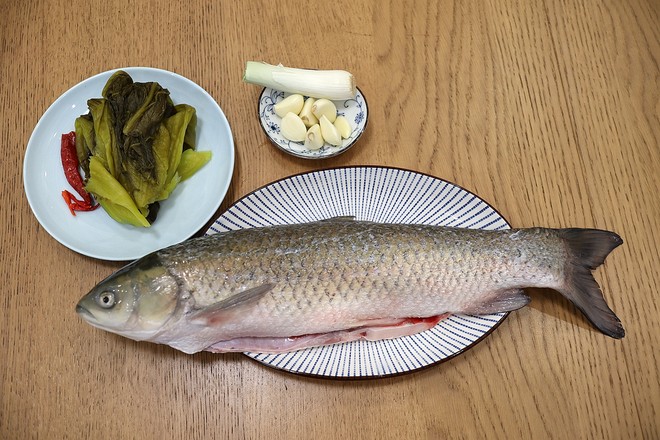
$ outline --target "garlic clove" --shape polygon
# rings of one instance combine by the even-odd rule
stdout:
[[[314,102],[315,104],[316,99],[311,97],[306,99],[303,106],[301,111],[300,111],[299,115],[305,124],[308,128],[314,126],[312,125],[318,124],[318,118],[312,113],[312,109]]]
[[[304,142],[305,147],[311,150],[318,150],[324,145],[324,141],[319,124],[315,124],[309,128],[305,136],[305,144]]]
[[[338,146],[342,144],[341,136],[338,130],[329,120],[324,114],[320,118],[320,125],[321,133],[325,141],[332,145]]]
[[[345,117],[340,115],[334,120],[334,125],[338,130],[342,138],[346,139],[349,138],[352,132],[352,129],[349,122]]]
[[[312,107],[312,113],[320,120],[321,116],[325,115],[331,124],[335,121],[337,114],[337,110],[335,104],[331,101],[327,99],[322,98],[315,101]]]
[[[300,142],[304,141],[307,129],[299,116],[293,112],[289,112],[282,118],[280,130],[281,134],[287,139],[296,142]]]
[[[274,105],[273,109],[276,115],[281,118],[285,117],[287,113],[291,112],[298,115],[303,107],[304,101],[303,95],[297,94],[292,94],[285,98],[281,101]]]

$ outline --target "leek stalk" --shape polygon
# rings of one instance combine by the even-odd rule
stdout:
[[[243,78],[245,82],[271,88],[280,91],[291,93],[297,93],[305,96],[317,98],[325,98],[331,100],[343,100],[355,98],[356,88],[354,76],[349,72],[342,70],[313,70],[285,67],[281,65],[276,66],[261,62],[247,61]]]

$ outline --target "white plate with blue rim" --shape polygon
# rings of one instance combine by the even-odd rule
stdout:
[[[254,191],[236,202],[212,224],[206,234],[246,228],[309,222],[335,217],[352,216],[359,220],[389,223],[413,223],[484,229],[510,229],[509,224],[494,208],[474,194],[450,182],[424,174],[397,168],[363,166],[327,169],[296,175],[274,182]],[[450,359],[473,347],[487,336],[507,317],[508,312],[481,316],[463,315],[450,315],[433,328],[418,334],[388,340],[370,341],[361,340],[279,354],[245,353],[251,358],[270,367],[298,374],[330,378],[369,378],[389,376],[412,372]]]
[[[150,252],[182,241],[199,232],[216,213],[229,187],[234,168],[234,149],[233,138],[228,121],[216,101],[200,86],[180,75],[160,69],[140,67],[129,67],[100,73],[79,83],[60,96],[46,111],[37,124],[29,140],[24,160],[23,177],[27,199],[35,216],[44,229],[61,244],[81,254],[104,260],[128,261],[141,257]],[[79,212],[73,217],[61,195],[63,189],[73,192],[65,178],[60,157],[60,136],[73,130],[75,118],[88,112],[87,99],[101,96],[102,89],[111,75],[118,70],[124,70],[137,82],[156,81],[169,91],[174,104],[185,103],[195,107],[197,116],[196,149],[212,151],[212,159],[193,176],[178,185],[167,200],[163,201],[155,221],[150,228],[139,228],[118,223],[109,217],[102,208],[89,212]]]
[[[367,127],[368,119],[368,109],[366,99],[358,87],[355,98],[345,100],[333,101],[337,109],[337,114],[346,117],[351,127],[351,133],[349,137],[343,140],[341,145],[336,146],[325,143],[319,150],[313,150],[305,147],[303,142],[290,141],[281,134],[281,118],[274,111],[274,105],[292,94],[265,87],[259,97],[258,108],[258,114],[261,126],[269,140],[280,150],[297,157],[309,159],[322,159],[339,155],[354,146]]]

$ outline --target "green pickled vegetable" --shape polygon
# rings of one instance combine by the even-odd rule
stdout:
[[[113,219],[121,223],[126,223],[131,225],[148,227],[150,225],[145,216],[136,205],[133,199],[120,183],[114,178],[97,157],[93,156],[90,159],[90,176],[85,187],[88,192],[92,193],[100,204]]]
[[[76,151],[79,163],[85,174],[85,175],[89,175],[89,157],[92,152],[92,149],[94,145],[94,133],[93,122],[90,115],[85,115],[75,119],[76,147]]]
[[[183,151],[180,163],[177,169],[177,173],[180,177],[182,181],[187,179],[194,174],[211,159],[211,151],[196,151],[189,149]]]
[[[102,97],[88,100],[89,113],[78,118],[75,125],[77,138],[76,151],[82,167],[88,179],[86,189],[95,196],[111,217],[120,222],[140,226],[148,226],[155,220],[160,202],[168,198],[179,183],[192,175],[210,160],[211,152],[199,152],[195,150],[196,127],[197,123],[195,108],[186,104],[174,105],[168,91],[155,82],[137,83],[126,72],[118,71],[112,75],[104,87]]]
[[[101,99],[89,99],[88,104],[93,123],[94,135],[94,143],[92,147],[91,154],[101,160],[104,166],[113,176],[117,176],[115,164],[118,160],[118,154],[112,118],[107,100]]]
[[[170,134],[170,141],[172,145],[171,152],[167,174],[168,181],[172,179],[180,162],[187,130],[189,124],[195,114],[195,110],[193,107],[184,104],[176,107],[177,113],[168,119],[165,124]]]

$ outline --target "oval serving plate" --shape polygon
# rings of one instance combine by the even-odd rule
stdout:
[[[414,223],[485,229],[510,229],[509,224],[494,208],[474,194],[452,183],[427,175],[403,169],[365,166],[328,169],[296,175],[269,184],[240,199],[215,221],[206,233],[211,234],[223,231],[281,224],[303,223],[340,216],[353,216],[357,219],[387,223]],[[507,312],[482,316],[452,315],[431,329],[415,335],[380,341],[355,341],[279,354],[245,353],[250,357],[268,366],[294,373],[329,378],[365,378],[391,376],[414,371],[450,359],[472,347],[497,327],[507,317]]]
[[[285,138],[280,132],[281,118],[275,114],[273,107],[280,101],[291,94],[269,88],[264,88],[259,98],[258,108],[260,124],[268,138],[276,147],[289,154],[306,159],[323,159],[338,155],[346,151],[356,143],[366,128],[368,120],[368,112],[367,103],[359,87],[355,98],[341,101],[333,101],[337,108],[337,114],[345,117],[351,125],[352,132],[349,138],[343,140],[341,146],[334,146],[326,143],[318,150],[311,150],[305,147],[303,143],[291,141]]]
[[[136,259],[150,252],[184,240],[198,232],[217,211],[229,187],[234,168],[234,143],[229,123],[215,100],[197,84],[175,73],[155,68],[129,67],[100,73],[81,82],[60,96],[46,111],[37,124],[29,140],[24,160],[23,177],[27,199],[36,218],[48,233],[62,244],[79,253],[99,259],[123,261]],[[101,97],[101,92],[108,79],[116,70],[124,70],[137,82],[156,81],[169,90],[174,103],[186,103],[195,107],[197,115],[197,150],[211,150],[212,159],[192,177],[178,185],[169,198],[162,203],[156,220],[150,228],[139,228],[118,223],[110,218],[102,208],[89,212],[80,212],[72,216],[61,195],[63,189],[72,190],[64,176],[60,156],[60,136],[73,130],[75,118],[88,112],[87,99]]]

